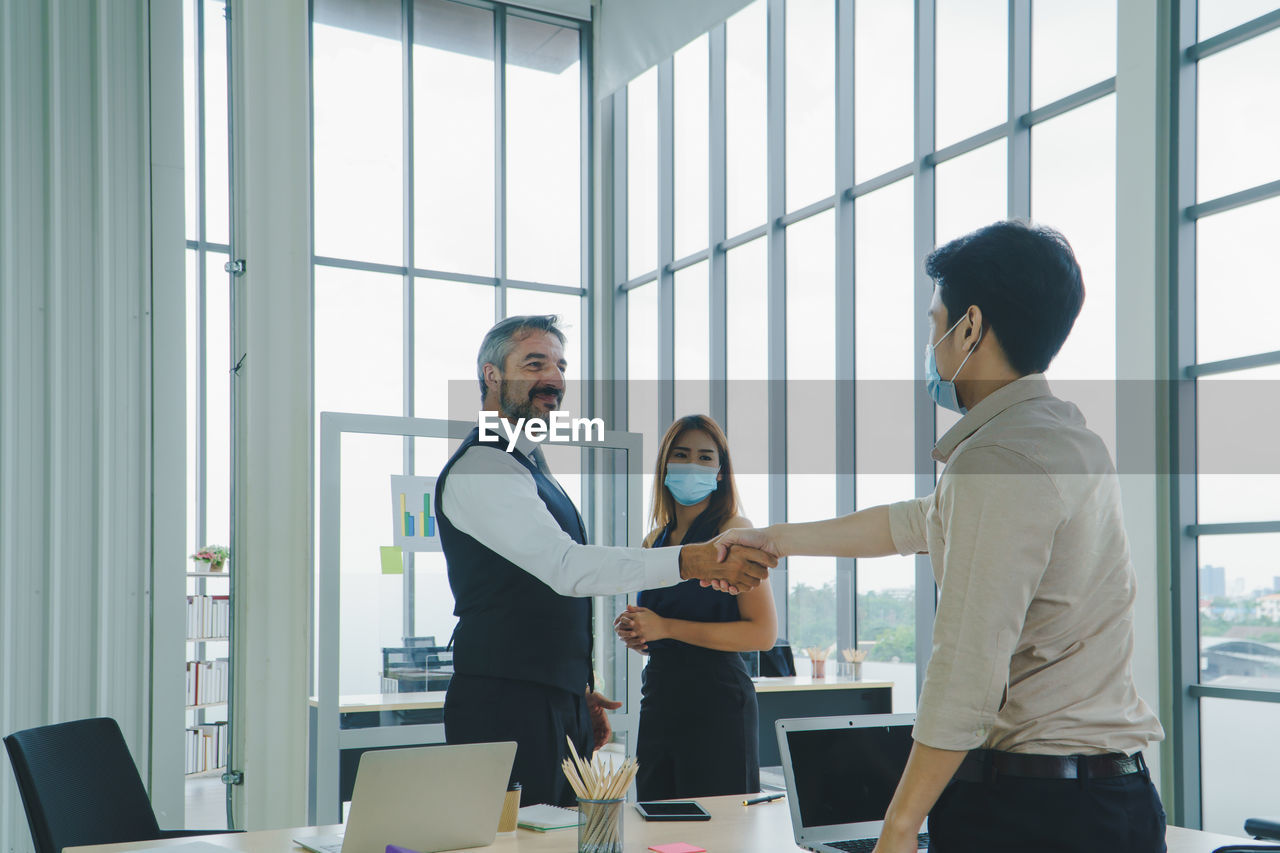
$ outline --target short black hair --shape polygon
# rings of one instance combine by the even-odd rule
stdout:
[[[1069,244],[1060,232],[1046,226],[1010,220],[991,224],[936,248],[926,259],[925,270],[936,283],[951,325],[973,305],[978,307],[996,335],[1012,367],[1022,375],[1043,372],[1062,347],[1080,311],[1085,294],[1080,267]]]

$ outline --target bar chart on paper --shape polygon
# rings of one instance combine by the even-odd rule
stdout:
[[[407,509],[406,494],[402,492],[399,496],[402,521],[402,535],[406,537],[418,536],[428,538],[435,536],[435,520],[431,513],[431,495],[427,494],[422,496],[423,505],[421,511],[417,513],[415,523],[415,514]]]
[[[441,547],[434,511],[436,477],[400,475],[391,475],[391,490],[394,544],[406,551],[440,551]]]

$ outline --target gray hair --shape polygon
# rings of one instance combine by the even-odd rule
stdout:
[[[562,344],[566,343],[566,337],[559,327],[559,317],[555,315],[520,315],[509,317],[495,324],[486,334],[482,342],[477,358],[477,373],[482,401],[487,391],[484,375],[484,366],[491,363],[500,369],[504,368],[506,358],[514,347],[515,340],[522,331],[539,331],[553,333]]]

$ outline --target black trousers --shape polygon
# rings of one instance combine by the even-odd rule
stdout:
[[[639,768],[636,779],[638,797],[642,800],[671,799],[720,795],[753,794],[760,790],[758,750],[758,710],[755,690],[737,654],[689,648],[682,652],[654,650],[643,676],[643,689],[636,753]]]
[[[1164,853],[1166,816],[1158,795],[1146,771],[1124,776],[1081,780],[999,777],[991,782],[953,781],[942,793],[929,816],[930,853]]]
[[[571,737],[579,754],[585,759],[591,755],[594,738],[584,693],[574,694],[559,688],[527,681],[477,676],[453,675],[447,692],[444,711],[446,741],[450,744],[515,741],[517,748],[511,780],[522,784],[521,805],[548,803],[567,806],[576,805],[576,798],[561,769],[561,760],[570,755],[565,736]]]

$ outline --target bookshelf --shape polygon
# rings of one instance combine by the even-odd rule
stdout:
[[[185,706],[187,711],[210,709],[218,707],[224,707],[228,704],[224,701],[219,701],[215,702],[210,702]]]
[[[186,666],[185,727],[185,769],[187,780],[219,776],[225,770],[228,739],[226,731],[228,686],[230,674],[229,600],[230,574],[228,568],[221,571],[186,571],[186,628],[184,640]]]

